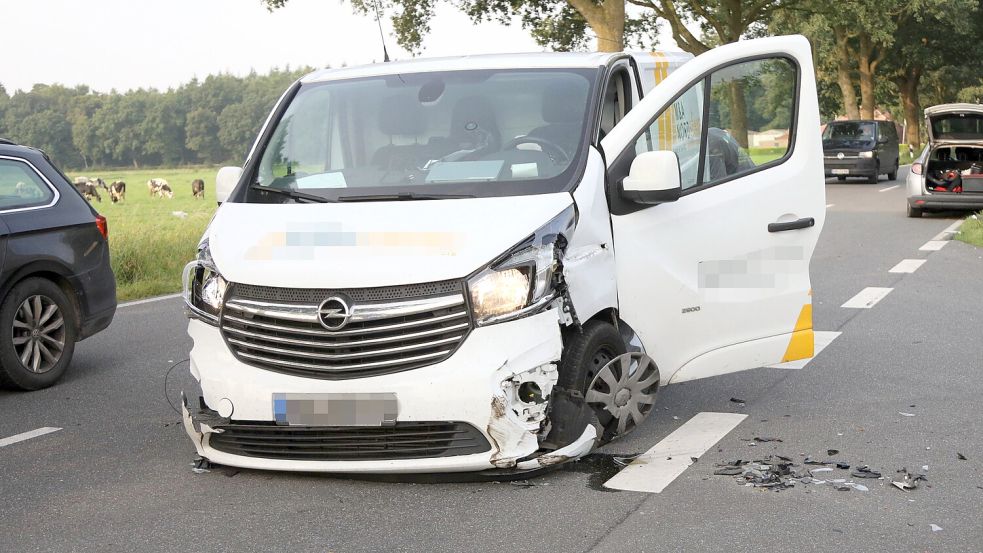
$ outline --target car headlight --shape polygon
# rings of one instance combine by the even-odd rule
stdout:
[[[875,154],[873,151],[862,151],[858,154],[860,158],[873,158]]]
[[[555,298],[554,277],[557,266],[556,251],[559,240],[568,240],[574,228],[576,215],[574,207],[570,206],[539,229],[532,235],[495,260],[468,281],[468,288],[477,325],[484,325],[511,320],[535,313],[544,308]]]
[[[207,237],[199,244],[197,259],[187,264],[183,274],[183,295],[187,308],[188,315],[202,320],[211,324],[217,324],[224,299],[227,286],[227,282],[218,271],[211,256]]]

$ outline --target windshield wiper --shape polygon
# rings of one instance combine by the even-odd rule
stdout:
[[[424,200],[457,199],[470,198],[476,197],[472,195],[456,194],[442,194],[414,193],[402,192],[404,193],[390,194],[368,195],[340,196],[337,201],[346,202],[385,201],[401,201]]]
[[[297,191],[295,190],[276,188],[257,184],[253,184],[249,188],[256,190],[283,195],[298,201],[304,201],[318,203],[326,203],[333,200],[320,196]]]

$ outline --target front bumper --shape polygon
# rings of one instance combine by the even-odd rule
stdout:
[[[983,194],[979,193],[967,193],[939,193],[928,195],[921,195],[909,196],[907,200],[910,206],[919,209],[950,210],[983,210]]]
[[[184,407],[184,424],[200,455],[218,464],[247,468],[293,471],[354,473],[413,473],[483,471],[496,469],[529,470],[582,456],[595,446],[597,430],[589,425],[577,440],[563,448],[538,458],[540,423],[529,422],[528,409],[510,393],[510,385],[532,373],[554,375],[562,348],[556,310],[549,310],[529,317],[473,330],[453,356],[440,363],[404,372],[344,380],[322,380],[272,372],[242,363],[232,355],[217,328],[197,320],[190,320],[188,331],[195,343],[190,356],[190,372],[199,383],[206,408],[224,411],[224,417],[202,417],[197,410]],[[233,454],[211,447],[210,437],[221,430],[222,422],[273,423],[273,393],[395,393],[398,403],[397,422],[453,421],[468,424],[479,430],[491,447],[482,453],[411,459],[339,460],[307,460],[261,457]]]
[[[878,163],[876,158],[854,158],[834,159],[824,158],[825,177],[870,176],[876,176],[878,169]],[[834,170],[839,171],[847,170],[848,174],[840,174],[834,173]]]

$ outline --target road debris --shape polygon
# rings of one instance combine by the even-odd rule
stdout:
[[[916,416],[916,415],[912,413],[900,412],[899,410],[898,414],[907,417],[912,417]]]
[[[967,458],[961,453],[957,452],[957,459],[962,460],[967,460]]]
[[[827,449],[827,455],[830,456],[834,456],[838,454],[839,452],[839,450],[833,449]]]
[[[858,478],[872,478],[877,479],[882,477],[882,473],[872,470],[867,464],[854,470],[851,475]]]
[[[891,484],[902,491],[910,491],[918,488],[920,481],[927,481],[926,475],[920,474],[913,475],[908,472],[906,468],[902,468],[896,472],[902,475],[900,481],[896,480],[892,481]]]
[[[209,470],[212,466],[209,460],[205,458],[200,457],[196,457],[193,462],[189,463],[192,467],[192,471],[196,474],[201,474],[211,472]]]
[[[536,484],[528,480],[516,480],[508,482],[511,485],[517,487],[524,488],[528,488],[535,487]]]
[[[779,438],[775,437],[754,437],[753,440],[758,443],[773,442],[783,442],[783,440]]]
[[[936,532],[944,530],[943,529],[943,528],[935,524],[930,524],[930,529],[931,527],[932,532]]]

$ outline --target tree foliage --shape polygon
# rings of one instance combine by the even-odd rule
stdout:
[[[29,91],[18,91],[11,95],[0,85],[0,137],[43,149],[59,164],[70,169],[90,167],[165,165],[200,163],[240,162],[277,98],[295,80],[311,69],[275,70],[266,75],[251,74],[245,77],[223,74],[210,76],[202,81],[194,80],[178,88],[165,91],[141,89],[122,92],[97,93],[84,86],[70,88],[59,85],[36,85]]]

